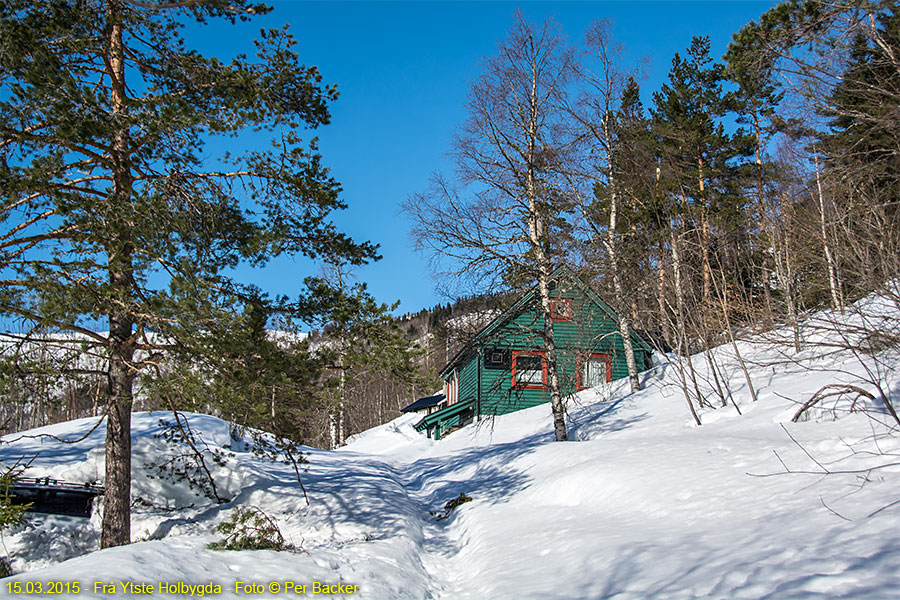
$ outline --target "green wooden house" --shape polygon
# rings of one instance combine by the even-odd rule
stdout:
[[[483,417],[503,414],[549,402],[546,359],[542,337],[543,320],[538,289],[534,288],[476,334],[449,362],[440,374],[444,381],[445,406],[420,420],[415,427],[435,440],[455,429]],[[618,330],[618,317],[588,285],[584,284],[569,268],[561,267],[551,277],[551,310],[563,396],[628,376],[622,338]],[[650,368],[652,348],[640,335],[630,332],[638,370]]]

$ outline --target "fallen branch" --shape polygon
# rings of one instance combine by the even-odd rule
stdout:
[[[865,397],[871,400],[875,400],[874,395],[864,389],[854,385],[848,384],[828,384],[819,389],[808,401],[804,403],[791,419],[792,422],[796,422],[811,408],[823,400],[830,397],[841,396],[848,394],[857,394],[850,405],[850,412],[853,412],[859,399]]]

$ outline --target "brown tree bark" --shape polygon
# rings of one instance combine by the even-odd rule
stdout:
[[[133,402],[133,385],[135,374],[132,366],[134,353],[132,334],[134,321],[125,309],[118,309],[109,314],[108,416],[107,421],[104,509],[101,530],[101,548],[130,543],[131,467],[131,413]],[[109,32],[107,71],[111,81],[114,113],[121,113],[126,108],[125,68],[120,7],[116,1],[109,1],[107,11],[107,28]],[[117,231],[110,239],[107,250],[110,291],[120,305],[130,295],[132,281],[132,247],[128,239],[128,219],[114,227]],[[114,184],[109,207],[109,220],[118,220],[131,200],[132,182],[127,131],[121,131],[114,135],[112,143],[112,156]]]

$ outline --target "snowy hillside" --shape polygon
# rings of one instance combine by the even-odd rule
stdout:
[[[279,593],[264,591],[249,597],[284,598],[286,581],[312,586],[314,582],[356,584],[358,598],[511,598],[892,598],[900,587],[900,437],[877,400],[861,399],[851,414],[849,399],[829,403],[804,422],[790,422],[799,405],[828,383],[853,383],[870,392],[873,363],[884,389],[900,405],[900,357],[883,349],[877,357],[833,348],[827,333],[817,332],[818,343],[798,353],[761,344],[739,344],[759,398],[754,404],[729,346],[715,353],[743,415],[732,407],[701,410],[702,427],[694,426],[671,364],[644,373],[645,390],[629,395],[625,381],[584,392],[570,401],[571,442],[554,443],[548,405],[477,423],[434,443],[412,430],[417,417],[408,415],[357,436],[338,452],[310,450],[303,480],[311,501],[308,506],[290,465],[254,455],[251,439],[232,441],[227,422],[192,414],[191,426],[221,458],[212,468],[220,493],[231,501],[220,506],[177,477],[169,479],[160,467],[179,446],[157,436],[169,413],[135,414],[133,545],[96,552],[99,521],[37,516],[2,540],[19,575],[3,582],[24,582],[78,581],[81,598],[108,598],[94,583],[151,583],[160,598],[159,582],[221,585],[221,598],[248,597],[236,583],[278,584]],[[72,445],[39,434],[74,439],[85,435],[95,421],[84,419],[8,437],[0,452],[3,462],[36,455],[28,475],[91,482],[103,473],[102,427]],[[212,551],[205,545],[222,537],[213,530],[237,505],[262,507],[298,551]],[[443,517],[445,504],[463,493],[472,498]],[[695,362],[702,382],[708,363],[697,356]]]

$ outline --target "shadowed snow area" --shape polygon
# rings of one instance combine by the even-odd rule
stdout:
[[[341,582],[359,585],[355,598],[515,599],[530,598],[890,598],[900,589],[900,468],[900,438],[877,401],[856,405],[864,411],[849,413],[849,401],[833,403],[812,412],[809,421],[790,422],[798,407],[826,383],[851,382],[866,389],[868,355],[811,345],[798,354],[759,343],[739,343],[759,399],[754,404],[731,347],[715,350],[721,377],[744,414],[731,406],[701,410],[702,427],[693,425],[672,364],[643,373],[644,391],[630,395],[626,382],[614,382],[569,399],[570,443],[554,443],[548,405],[478,422],[434,443],[412,429],[418,417],[411,414],[353,437],[347,446],[333,453],[309,448],[303,480],[311,502],[307,505],[291,465],[254,455],[252,439],[232,440],[227,422],[201,414],[189,415],[192,429],[204,440],[222,504],[210,500],[195,469],[171,461],[185,446],[160,436],[171,413],[134,414],[133,545],[97,551],[99,520],[38,516],[3,537],[17,575],[8,581],[78,581],[83,590],[77,598],[109,598],[93,588],[94,582],[220,584],[223,598],[248,597],[233,590],[236,582]],[[35,457],[26,475],[78,481],[97,481],[103,474],[103,425],[81,441],[68,445],[41,434],[76,440],[88,432],[97,419],[84,419],[6,437],[0,453],[3,463]],[[208,550],[205,545],[221,537],[213,529],[237,506],[253,505],[273,517],[296,552]],[[878,354],[881,382],[897,404],[899,399],[896,348]],[[434,516],[463,492],[472,498],[441,520]],[[693,358],[702,383],[706,381],[708,362],[701,355]],[[249,597],[289,598],[266,592]]]

